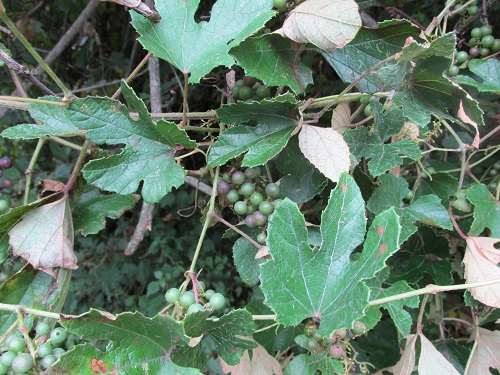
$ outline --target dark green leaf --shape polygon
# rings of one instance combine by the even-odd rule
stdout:
[[[474,221],[470,229],[469,234],[471,236],[478,236],[487,226],[491,231],[491,237],[500,238],[500,202],[493,199],[487,188],[484,184],[478,184],[472,186],[467,189],[467,198],[474,206]]]
[[[415,41],[406,45],[402,50],[402,53],[397,58],[398,61],[415,61],[429,57],[440,56],[447,58],[452,61],[456,42],[456,34],[454,33],[449,33],[435,39],[429,44],[421,44]]]
[[[455,194],[457,187],[457,183],[458,183],[456,178],[447,174],[441,173],[437,173],[432,175],[432,180],[428,179],[421,179],[418,187],[415,193],[415,197],[426,195],[430,195],[432,194],[438,196],[441,200],[441,204],[448,206],[450,200],[449,198]]]
[[[483,92],[489,92],[497,94],[500,94],[500,60],[493,58],[486,59],[488,60],[473,59],[468,62],[467,66],[473,74],[469,76],[467,75],[461,75],[457,76],[457,80],[460,84],[474,87]]]
[[[312,353],[311,355],[302,354],[296,357],[285,367],[284,374],[289,375],[301,374],[302,375],[314,375],[317,371],[321,371],[322,374],[340,374],[344,373],[344,368],[343,363],[339,360],[332,359],[327,357],[323,354]]]
[[[264,258],[255,259],[258,249],[245,238],[242,237],[237,240],[233,246],[233,253],[234,263],[238,271],[243,282],[250,286],[256,285],[259,281],[260,269],[260,265],[264,262]],[[252,232],[257,234],[260,230],[255,230]]]

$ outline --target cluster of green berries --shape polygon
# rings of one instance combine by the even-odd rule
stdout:
[[[3,175],[3,170],[11,168],[13,164],[12,160],[7,156],[3,156],[5,157],[0,158],[0,177],[4,176]],[[4,178],[1,183],[1,190],[8,189],[12,188],[14,184],[12,180],[9,178]],[[9,203],[8,201],[4,199],[0,199],[0,212],[6,211],[9,207]]]
[[[467,67],[468,62],[479,56],[481,58],[500,51],[500,39],[495,39],[492,34],[492,27],[485,24],[484,26],[471,29],[471,38],[467,43],[470,50],[457,52],[455,54],[454,63],[448,72],[448,76],[454,76],[458,75],[461,68]]]
[[[232,90],[232,94],[234,98],[244,101],[251,99],[256,99],[260,100],[271,97],[270,89],[261,82],[255,78],[249,76],[245,76],[244,78],[237,81],[236,82]]]
[[[500,182],[500,161],[493,163],[493,166],[487,168],[487,174],[492,178],[488,185],[488,188],[495,193],[498,188],[499,188]]]
[[[26,374],[38,374],[47,369],[61,357],[65,350],[59,346],[67,340],[67,333],[62,327],[58,327],[51,330],[49,324],[41,321],[36,327],[36,335],[34,340],[32,341],[36,352],[35,358],[28,352],[26,342],[21,332],[16,331],[7,337],[2,343],[0,348],[3,352],[0,357],[0,375],[9,374],[17,375]]]
[[[223,310],[226,306],[226,300],[223,294],[216,292],[211,289],[205,290],[205,284],[201,281],[197,281],[197,290],[198,302],[196,302],[196,297],[193,291],[185,291],[182,294],[178,288],[171,288],[166,291],[165,295],[166,303],[173,304],[181,310],[185,315],[198,311],[202,311],[208,308],[215,310]]]
[[[465,7],[461,0],[454,6],[454,10],[457,14],[462,15],[466,17],[471,16],[475,16],[479,13],[480,9],[478,5],[478,2],[479,1],[475,0],[466,6]]]
[[[318,333],[318,327],[316,323],[309,323],[305,325],[304,334],[307,339],[306,344],[306,348],[311,351],[318,353],[328,352],[331,358],[338,359],[345,357],[346,353],[346,347],[345,342],[363,334],[366,332],[366,327],[364,323],[360,321],[354,321],[352,329],[344,329],[335,330],[331,337],[321,337]]]
[[[218,182],[217,187],[218,193],[226,199],[232,206],[233,211],[239,216],[243,218],[246,225],[250,228],[265,228],[267,224],[269,215],[272,214],[281,201],[281,199],[276,199],[280,193],[280,188],[276,183],[268,182],[261,176],[261,172],[259,167],[252,167],[241,171],[235,171],[230,175],[225,173],[222,180]],[[260,243],[265,244],[266,240],[266,235],[264,232],[258,235],[257,240]]]

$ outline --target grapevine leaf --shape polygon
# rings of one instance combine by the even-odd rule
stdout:
[[[420,334],[421,346],[421,351],[418,366],[418,373],[422,375],[434,375],[438,373],[440,374],[459,375],[458,371],[454,367],[434,346],[424,335]]]
[[[380,103],[375,101],[371,105],[375,122],[374,129],[372,130],[362,126],[351,130],[346,131],[342,134],[348,144],[352,154],[359,160],[363,157],[369,158],[368,169],[373,176],[377,177],[393,167],[401,165],[403,161],[399,155],[404,155],[414,160],[419,159],[421,155],[420,149],[416,143],[410,140],[401,140],[386,144],[385,142],[400,131],[405,122],[403,111],[397,107],[393,107],[387,111],[383,111]]]
[[[440,56],[452,59],[456,43],[456,34],[454,33],[449,33],[437,38],[430,43],[421,44],[411,38],[411,39],[407,41],[401,52],[396,59],[399,61],[415,61],[435,56]]]
[[[338,48],[342,48],[354,38],[361,26],[361,21],[357,3],[353,0],[308,0],[293,9],[288,15],[284,23],[282,28],[277,31],[280,34],[299,43],[311,43],[326,51],[331,51]]]
[[[470,357],[470,363],[466,375],[478,375],[491,373],[490,371],[490,367],[500,370],[500,331],[490,331],[482,328],[478,328],[478,336],[476,339],[478,343]]]
[[[302,51],[299,45],[276,34],[268,34],[261,36],[247,39],[238,46],[234,48],[230,51],[240,66],[244,68],[247,75],[260,79],[268,86],[289,86],[296,94],[304,92],[307,85],[313,83],[311,70],[304,64],[300,61],[300,55]]]
[[[393,20],[380,23],[378,28],[374,29],[362,28],[350,44],[341,49],[338,49],[330,53],[323,52],[323,54],[327,61],[332,66],[343,81],[351,83],[356,79],[364,72],[387,58],[400,52],[409,36],[419,41],[420,29],[409,22],[405,20]],[[401,83],[398,81],[392,83],[393,78],[389,76],[381,76],[378,74],[371,74],[361,80],[357,85],[361,92],[373,93],[381,91],[388,91],[397,87]],[[397,62],[388,62],[385,66],[395,66]]]
[[[318,333],[324,337],[331,335],[335,329],[352,327],[353,321],[363,316],[368,302],[369,290],[362,280],[370,278],[384,267],[386,259],[398,249],[400,228],[398,218],[393,209],[387,210],[375,218],[368,232],[362,253],[357,261],[350,262],[350,254],[364,239],[366,220],[364,216],[364,202],[358,187],[350,176],[343,174],[335,189],[331,193],[328,205],[322,215],[321,232],[323,241],[320,249],[312,249],[308,243],[308,236],[304,218],[294,203],[287,199],[282,201],[270,219],[268,230],[268,247],[273,260],[268,261],[261,266],[261,287],[266,298],[264,302],[276,312],[277,321],[285,325],[296,325],[309,316],[321,321]]]
[[[217,112],[220,122],[236,125],[223,132],[212,147],[208,159],[208,166],[221,165],[243,153],[248,152],[243,159],[242,165],[251,167],[261,165],[281,151],[288,141],[297,124],[297,112],[294,97],[290,94],[270,100],[264,100],[260,102],[243,102],[231,105],[222,106]]]
[[[214,317],[210,317],[211,311],[209,310],[188,314],[183,321],[185,331],[188,336],[192,337],[209,336],[214,340],[219,354],[224,361],[230,365],[234,365],[238,363],[245,350],[254,348],[259,345],[252,340],[244,337],[253,335],[255,325],[249,312],[243,309],[234,310],[226,314],[219,318]]]
[[[452,339],[448,339],[446,340],[441,340],[435,343],[435,346],[438,351],[443,354],[448,361],[455,367],[460,374],[464,374],[465,367],[469,356],[471,352],[470,347],[462,344],[456,340]]]
[[[233,246],[233,253],[234,263],[240,275],[242,281],[246,284],[250,286],[256,285],[259,281],[260,265],[264,262],[264,258],[255,259],[258,249],[245,238],[243,236],[237,240]]]
[[[73,211],[73,218],[75,231],[81,233],[85,236],[89,234],[96,234],[105,227],[106,217],[113,218],[118,218],[127,210],[132,209],[139,199],[135,196],[127,196],[115,194],[102,194],[98,191],[94,189],[84,193],[80,197]]]
[[[491,230],[491,236],[494,237],[500,238],[500,202],[495,200],[490,194],[488,188],[483,184],[479,184],[471,186],[466,190],[467,198],[474,206],[474,219],[468,235],[477,236],[487,227]]]
[[[80,375],[88,375],[99,373],[110,373],[114,370],[116,374],[138,375],[146,373],[151,374],[175,374],[189,375],[202,374],[197,369],[181,367],[172,362],[171,354],[177,347],[187,346],[189,339],[184,333],[182,325],[170,317],[157,315],[151,319],[138,312],[133,313],[127,312],[114,316],[108,313],[92,310],[90,312],[76,317],[63,317],[61,323],[68,331],[88,340],[105,340],[109,341],[105,352],[89,345],[78,345],[72,350],[64,355],[51,369],[50,374],[67,374],[74,373],[74,369],[78,369]],[[132,355],[129,348],[141,348],[141,350],[135,350]]]
[[[439,198],[434,195],[426,195],[418,198],[410,205],[405,209],[405,217],[410,220],[415,221],[419,221],[425,224],[434,226],[450,230],[453,228],[449,215],[445,207],[443,207]]]
[[[229,67],[234,64],[234,60],[228,53],[232,48],[238,45],[246,38],[258,31],[275,13],[272,9],[272,2],[268,0],[257,0],[249,2],[245,0],[219,0],[213,5],[208,22],[195,22],[195,16],[200,0],[185,1],[181,0],[165,0],[157,3],[156,8],[162,19],[159,23],[155,23],[132,11],[132,24],[141,36],[138,40],[146,50],[153,52],[156,56],[169,62],[186,74],[191,73],[189,82],[196,83],[214,68],[221,65]]]
[[[307,125],[303,125],[299,134],[299,147],[306,158],[327,177],[335,183],[339,180],[341,173],[349,171],[350,161],[350,153],[349,148],[342,135],[333,129]]]
[[[462,85],[472,86],[476,88],[481,92],[489,92],[497,94],[500,94],[500,61],[497,59],[491,58],[486,60],[477,59],[473,59],[468,62],[467,67],[474,74],[468,75],[459,75],[456,77],[458,82]]]
[[[446,207],[449,203],[449,197],[454,196],[457,188],[457,179],[454,177],[447,174],[441,173],[437,173],[432,175],[432,180],[426,179],[421,179],[418,187],[415,193],[415,196],[431,195],[432,194],[437,196],[441,199],[441,203]]]
[[[34,270],[31,266],[26,266],[0,285],[0,301],[5,304],[29,306],[36,309],[49,310],[48,304],[49,296],[54,279],[51,276],[44,272]],[[0,312],[0,335],[5,334],[10,327],[17,321],[17,314],[5,310]]]
[[[341,361],[325,357],[324,354],[313,353],[310,355],[301,354],[297,356],[285,367],[284,374],[289,375],[301,374],[306,375],[314,375],[317,371],[321,371],[322,374],[339,374],[344,373],[344,367]]]
[[[348,102],[340,102],[337,106],[333,111],[332,115],[331,124],[331,128],[335,130],[341,134],[346,130],[350,129],[350,125],[352,124],[351,117],[351,111]]]
[[[405,348],[403,354],[398,362],[394,367],[394,373],[402,375],[409,375],[413,372],[415,365],[415,358],[416,356],[415,347],[418,336],[413,334],[406,337],[406,343]]]
[[[53,274],[52,269],[58,267],[72,269],[77,269],[77,260],[73,250],[74,235],[72,218],[67,195],[64,195],[62,198],[54,202],[43,205],[28,212],[23,216],[21,221],[17,224],[8,232],[13,254],[25,258],[35,269],[39,268],[48,273]]]

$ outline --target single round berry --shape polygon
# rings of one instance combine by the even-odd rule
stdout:
[[[18,355],[17,355],[13,362],[11,366],[13,371],[18,374],[21,374],[26,373],[31,370],[34,366],[34,361],[33,359],[29,353],[22,353]]]
[[[215,293],[210,297],[209,302],[210,306],[215,310],[220,310],[224,308],[226,303],[225,301],[225,297],[220,293]]]
[[[239,87],[234,86],[231,92],[234,98],[235,99],[239,99]]]
[[[249,76],[245,76],[243,79],[245,85],[251,88],[252,87],[258,82],[257,78]]]
[[[9,202],[6,200],[0,200],[0,212],[7,210],[9,207]]]
[[[259,192],[254,192],[249,198],[251,203],[257,206],[261,204],[263,202],[263,198],[262,194],[258,193]]]
[[[414,195],[413,191],[409,191],[405,196],[404,199],[410,201],[414,196]]]
[[[236,190],[230,190],[227,195],[226,198],[229,202],[234,203],[235,203],[241,198]]]
[[[498,171],[496,169],[492,168],[491,170],[490,168],[489,174],[490,176],[494,176],[498,175]]]
[[[273,201],[273,204],[276,209],[282,201],[282,199],[277,199]]]
[[[244,195],[246,197],[250,197],[255,191],[255,186],[253,183],[249,182],[245,182],[241,187],[240,189],[243,196]]]
[[[475,5],[471,6],[467,9],[468,14],[471,16],[477,15],[479,12],[479,7]]]
[[[241,216],[247,214],[248,207],[246,203],[243,201],[239,201],[234,204],[234,211],[236,214]]]
[[[226,195],[231,189],[231,188],[230,184],[226,181],[222,180],[217,183],[217,191],[222,194]]]
[[[8,189],[12,188],[14,184],[12,180],[9,178],[5,178],[2,182],[2,187]]]
[[[257,242],[261,244],[266,244],[267,235],[263,232],[262,232],[257,235]]]
[[[306,325],[304,328],[304,335],[309,338],[314,337],[314,336],[317,331],[317,326],[314,324],[306,324]]]
[[[493,44],[490,49],[491,49],[492,53],[496,53],[500,51],[500,39],[495,39]]]
[[[193,304],[195,303],[195,297],[193,292],[189,291],[187,291],[180,295],[179,300],[179,304],[183,307],[187,308]]]
[[[54,355],[49,355],[45,357],[44,357],[41,362],[40,361],[42,367],[45,369],[47,369],[58,360],[57,359]]]
[[[249,215],[253,214],[256,210],[257,212],[258,207],[252,204],[248,204],[247,207],[247,214]]]
[[[286,0],[273,0],[273,4],[274,8],[275,8],[280,12],[286,10]]]
[[[280,192],[280,188],[277,184],[273,183],[270,183],[266,185],[265,190],[266,194],[270,197],[272,198],[276,198],[279,196]]]
[[[342,345],[338,343],[337,343],[330,345],[330,356],[334,359],[340,359],[344,357],[344,349]]]
[[[246,86],[242,86],[244,87],[239,88],[238,95],[239,93],[239,98],[244,101],[250,99],[253,95],[253,91],[250,87]]]
[[[176,303],[178,300],[179,302],[180,292],[178,288],[171,288],[166,291],[165,296],[167,303],[172,304]]]
[[[488,187],[489,189],[494,191],[498,187],[498,183],[496,182],[490,182],[488,185]]]
[[[209,289],[205,291],[204,295],[207,300],[209,300],[211,296],[215,293],[215,291],[211,289]]]
[[[475,57],[479,55],[479,48],[475,46],[476,47],[472,47],[469,51],[469,55],[473,57]]]
[[[306,341],[306,346],[309,350],[314,351],[319,345],[318,341],[314,338],[308,338],[307,343]]]
[[[6,366],[0,363],[0,375],[3,375],[8,374],[9,370],[10,370],[9,367],[10,366]]]
[[[262,100],[263,99],[270,97],[270,91],[269,87],[262,85],[256,89],[256,94],[257,98]]]
[[[469,47],[474,46],[478,44],[478,38],[472,38],[468,41],[468,45]]]
[[[63,354],[66,352],[63,348],[54,348],[53,350],[53,354],[57,359]]]
[[[482,46],[485,47],[489,48],[489,47],[493,46],[495,39],[492,35],[486,35],[488,36],[484,36],[481,41]]]
[[[484,47],[479,49],[479,55],[484,57],[489,55],[490,52],[488,48],[487,48]]]
[[[493,30],[492,31],[492,27],[488,25],[483,25],[481,28],[481,36],[484,37],[488,35],[491,35]]]
[[[364,109],[364,114],[367,116],[371,116],[372,114],[372,110],[370,105],[367,105]]]
[[[368,104],[370,101],[370,95],[364,95],[360,97],[360,103],[363,104]]]
[[[354,321],[352,330],[355,335],[361,335],[365,333],[366,331],[366,327],[364,323],[360,321]]]
[[[256,223],[255,223],[253,218],[253,214],[246,216],[245,220],[245,224],[246,224],[248,228],[254,228],[256,227]]]
[[[5,156],[0,159],[0,168],[4,169],[8,169],[13,166],[11,165],[13,164],[11,159],[7,156]]]
[[[235,83],[234,87],[236,87],[240,88],[244,86],[245,86],[244,80],[242,79],[238,80]]]
[[[223,180],[229,183],[231,180],[231,178],[229,174],[228,173],[224,173],[223,176]]]
[[[267,216],[266,216],[259,211],[257,211],[252,214],[252,215],[254,223],[257,227],[261,227],[265,225],[267,221]]]
[[[50,339],[55,346],[57,346],[65,341],[67,337],[67,332],[62,327],[58,327],[58,328],[53,329],[50,335]]]
[[[53,351],[52,345],[49,343],[44,343],[39,347],[37,352],[40,358],[43,358],[49,355],[52,355]]]
[[[235,171],[232,176],[231,179],[234,185],[240,185],[244,183],[246,179],[246,177],[244,173],[240,171]]]
[[[457,75],[459,74],[459,70],[458,66],[454,65],[452,65],[448,71],[448,76],[452,77]]]
[[[12,363],[16,356],[16,353],[15,353],[11,351],[5,351],[0,357],[0,363],[5,366],[11,366]]]
[[[497,170],[498,171],[500,171],[500,162],[496,162],[495,164],[494,162],[493,168]]]
[[[195,304],[190,305],[187,311],[187,314],[189,314],[193,312],[201,311],[205,310],[204,309],[203,305],[202,305],[198,303],[193,303]]]
[[[196,287],[198,294],[203,294],[205,289],[205,283],[203,281],[199,280],[197,280]]]
[[[343,329],[335,330],[333,336],[335,336],[339,338],[340,339],[342,339],[346,337],[347,331],[345,328],[341,328]]]
[[[271,214],[274,210],[274,205],[269,201],[263,201],[259,206],[259,210],[262,214],[267,216]]]
[[[15,353],[18,353],[22,351],[26,348],[26,343],[23,337],[15,337],[11,339],[8,344],[8,350]]]
[[[478,39],[482,37],[482,35],[481,28],[473,28],[471,31],[471,37]]]
[[[468,60],[468,53],[464,51],[459,51],[461,52],[458,52],[455,58],[456,62],[459,64],[461,64]]]

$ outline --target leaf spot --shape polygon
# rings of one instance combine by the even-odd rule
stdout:
[[[380,226],[378,227],[377,228],[377,234],[381,236],[384,234],[385,228]]]
[[[341,187],[342,191],[342,193],[345,193],[347,189],[347,185],[343,183]]]
[[[108,372],[108,370],[104,363],[104,361],[96,358],[92,358],[90,362],[91,368],[94,373],[98,374],[100,373],[104,373]]]
[[[381,244],[379,247],[379,252],[378,250],[377,256],[379,256],[384,253],[387,249],[388,245],[386,244]]]

